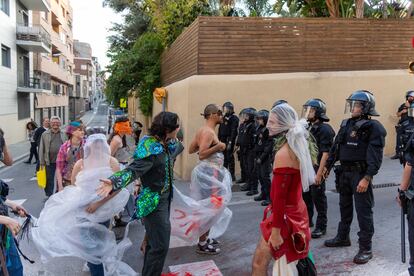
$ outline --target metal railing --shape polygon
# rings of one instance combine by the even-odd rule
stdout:
[[[28,71],[19,71],[18,74],[18,86],[21,87],[34,89],[38,89],[51,90],[51,84],[50,80],[43,79],[40,77],[36,77],[30,76],[30,72]]]
[[[26,26],[22,25],[18,25],[16,28],[16,36],[17,40],[33,41],[37,42],[41,42],[45,43],[48,47],[51,47],[51,37],[49,33],[40,25]]]

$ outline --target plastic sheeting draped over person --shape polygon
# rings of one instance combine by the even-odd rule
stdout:
[[[170,219],[172,228],[172,236],[176,237],[187,242],[193,243],[197,242],[200,236],[204,234],[210,229],[209,237],[216,238],[222,235],[226,230],[230,222],[232,216],[232,212],[227,206],[231,199],[232,193],[231,189],[232,181],[231,175],[223,165],[224,156],[220,153],[216,153],[209,158],[199,162],[192,172],[192,176],[190,188],[190,196],[185,195],[175,188],[171,209]]]
[[[103,134],[94,134],[89,137],[85,145],[85,157],[83,161],[83,168],[76,178],[75,185],[68,186],[62,191],[51,196],[44,206],[36,225],[32,230],[32,236],[35,244],[41,255],[41,261],[48,262],[51,258],[73,256],[79,257],[91,263],[104,265],[105,275],[137,275],[127,264],[120,261],[124,252],[133,243],[127,238],[117,245],[114,233],[100,223],[106,222],[116,214],[123,210],[129,196],[129,192],[125,188],[99,208],[93,213],[85,212],[88,205],[101,199],[96,192],[100,179],[106,178],[113,173],[110,167],[110,151]]]
[[[315,173],[313,166],[312,158],[308,143],[309,133],[306,128],[307,124],[306,119],[299,120],[296,111],[291,106],[286,103],[282,103],[273,107],[271,111],[267,125],[267,127],[271,136],[276,136],[284,134],[286,136],[287,142],[290,148],[294,153],[298,159],[300,164],[301,180],[303,191],[305,192],[309,190],[309,186],[314,183]]]

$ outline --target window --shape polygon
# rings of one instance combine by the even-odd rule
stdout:
[[[2,61],[2,66],[6,67],[11,68],[11,53],[10,48],[2,44],[1,47],[2,54],[2,58],[1,63]]]
[[[87,70],[87,66],[84,64],[81,65],[81,70]]]
[[[10,7],[9,0],[0,0],[0,10],[1,10],[6,14],[9,16],[10,14]]]
[[[42,12],[44,11],[40,12],[41,17],[44,21],[48,22],[48,13],[46,12]]]

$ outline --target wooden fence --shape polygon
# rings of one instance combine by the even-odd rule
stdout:
[[[177,39],[163,55],[162,64],[162,76],[163,84],[167,85],[193,75],[220,74],[259,74],[293,72],[341,71],[358,70],[407,69],[408,62],[414,58],[414,50],[412,46],[412,39],[414,35],[414,20],[388,19],[384,20],[364,19],[298,18],[244,18],[222,17],[198,17]]]

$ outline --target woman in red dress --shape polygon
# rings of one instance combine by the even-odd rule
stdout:
[[[310,236],[308,216],[306,206],[302,198],[302,190],[307,191],[315,176],[308,141],[309,134],[305,127],[305,122],[298,120],[297,112],[285,102],[274,107],[271,112],[267,126],[271,135],[276,137],[276,152],[273,169],[273,176],[271,190],[271,207],[272,215],[261,223],[262,235],[258,244],[253,261],[253,271],[252,275],[257,276],[267,275],[268,266],[272,258],[276,259],[272,275],[282,276],[297,275],[296,265],[299,260],[308,257]]]

